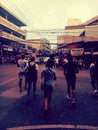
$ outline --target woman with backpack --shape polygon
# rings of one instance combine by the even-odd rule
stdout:
[[[54,80],[56,80],[56,74],[53,67],[54,65],[53,61],[49,59],[47,62],[46,67],[42,72],[41,75],[41,84],[43,84],[43,88],[44,98],[44,108],[45,112],[44,110],[45,113],[46,115],[51,101],[52,91],[53,93],[53,88]]]

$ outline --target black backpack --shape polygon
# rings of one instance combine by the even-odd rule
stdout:
[[[36,64],[34,62],[34,65],[30,65],[30,64],[29,62],[28,73],[34,73],[36,70]]]
[[[34,63],[35,64],[31,66],[29,62],[29,65],[27,73],[28,80],[31,80],[29,81],[34,80],[36,81],[37,79],[37,75],[36,64]]]

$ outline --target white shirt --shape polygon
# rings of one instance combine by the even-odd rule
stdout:
[[[20,68],[20,72],[24,72],[28,66],[28,61],[24,59],[19,59],[18,62]]]
[[[90,68],[94,67],[95,65],[96,64],[92,63],[90,64]]]

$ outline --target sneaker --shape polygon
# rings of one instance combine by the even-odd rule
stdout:
[[[70,100],[72,98],[67,94],[66,98]]]
[[[73,98],[72,101],[72,103],[75,103],[75,98]]]
[[[97,90],[94,90],[94,96],[97,92]]]
[[[72,98],[72,106],[70,107],[74,108],[76,103],[74,98],[73,100]]]

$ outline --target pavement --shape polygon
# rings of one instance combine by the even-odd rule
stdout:
[[[0,130],[51,130],[64,130],[98,130],[98,97],[93,96],[93,91],[90,83],[89,72],[89,71],[81,70],[77,76],[76,90],[77,89],[76,107],[74,108],[71,107],[71,101],[66,99],[66,84],[62,69],[56,69],[57,77],[57,81],[55,86],[54,89],[52,97],[51,107],[47,115],[47,116],[43,114],[44,110],[43,101],[43,93],[40,89],[40,83],[39,85],[40,78],[38,79],[37,90],[37,95],[34,99],[32,95],[31,96],[31,101],[28,105],[26,101],[27,97],[27,93],[25,89],[22,93],[19,93],[18,83],[18,79],[17,74],[18,70],[15,65],[9,65],[11,64],[7,65],[3,65],[5,66],[0,65]],[[43,67],[44,66],[39,66],[39,78],[40,76],[41,71]],[[7,72],[6,70],[7,67]]]

